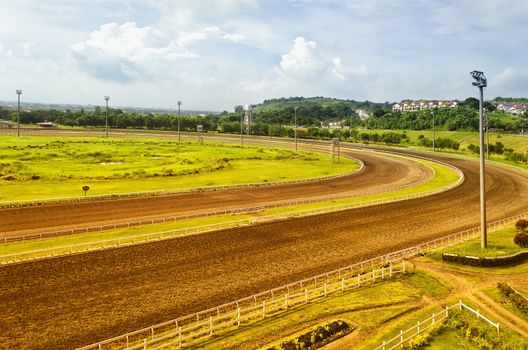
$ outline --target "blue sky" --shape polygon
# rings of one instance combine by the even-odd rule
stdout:
[[[111,104],[122,106],[175,107],[180,99],[184,109],[231,110],[234,105],[259,102],[268,98],[295,96],[322,96],[382,102],[408,98],[461,99],[478,94],[468,73],[475,69],[483,70],[488,78],[486,97],[505,96],[528,97],[528,2],[515,0],[494,1],[484,0],[434,1],[372,0],[356,1],[318,0],[103,0],[0,0],[0,100],[15,100],[15,89],[22,89],[25,101],[60,103],[104,104],[103,95],[111,95]]]

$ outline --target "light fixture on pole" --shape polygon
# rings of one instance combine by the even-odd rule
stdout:
[[[488,160],[490,159],[490,155],[489,138],[489,114],[487,110],[485,108],[484,110],[484,114],[486,122],[485,128],[486,132],[486,156]]]
[[[106,104],[106,124],[105,133],[105,137],[108,138],[108,102],[110,98],[109,96],[104,96],[104,97]]]
[[[182,101],[178,101],[177,103],[178,107],[178,118],[177,123],[178,141],[182,140],[181,139],[180,130],[180,122],[181,112],[180,108],[182,103]]]
[[[486,215],[485,186],[485,171],[484,148],[484,137],[483,130],[484,126],[483,105],[483,90],[487,85],[487,80],[483,72],[474,70],[470,73],[475,81],[471,84],[478,87],[480,92],[479,107],[479,122],[480,144],[480,199],[481,233],[481,248],[483,249],[487,247],[487,238]]]
[[[21,89],[17,89],[16,92],[18,98],[17,111],[17,137],[21,136],[20,135],[20,95],[22,94],[22,90]]]
[[[294,108],[294,132],[295,144],[295,148],[296,152],[298,150],[297,141],[297,112],[298,108],[296,105]]]

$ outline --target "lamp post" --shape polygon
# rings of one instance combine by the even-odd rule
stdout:
[[[485,249],[487,246],[487,238],[486,215],[485,188],[485,171],[484,148],[484,137],[483,130],[484,126],[483,103],[483,90],[487,85],[487,80],[483,72],[474,70],[470,73],[475,80],[472,84],[478,87],[480,92],[479,107],[479,116],[480,162],[480,208],[481,230],[481,249]]]
[[[109,96],[104,96],[104,97],[106,104],[106,124],[105,133],[105,137],[108,138],[108,102],[110,98]]]
[[[243,146],[243,133],[244,125],[243,121],[244,117],[244,108],[241,109],[240,127],[241,146]]]
[[[435,152],[435,114],[433,110],[432,115],[432,151]]]
[[[179,143],[181,139],[180,130],[180,122],[181,112],[180,108],[181,108],[182,101],[178,101],[177,103],[178,107],[178,116],[177,125],[178,139]]]
[[[22,90],[18,89],[17,88],[16,93],[18,98],[17,111],[17,137],[21,136],[20,135],[20,95],[22,94]]]
[[[297,112],[298,108],[296,105],[294,108],[294,132],[295,144],[295,148],[296,152],[298,150],[297,139]]]

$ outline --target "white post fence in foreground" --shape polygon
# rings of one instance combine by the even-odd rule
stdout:
[[[364,262],[347,267],[347,270],[342,269],[284,286],[203,311],[129,333],[84,347],[77,350],[122,349],[161,349],[169,347],[180,347],[185,343],[207,338],[222,330],[230,330],[246,324],[260,320],[266,317],[299,305],[306,304],[312,300],[329,296],[339,292],[352,289],[399,274],[405,273],[405,261],[403,260],[394,265],[388,262],[378,267],[366,269],[366,265],[371,266],[375,262]]]
[[[499,324],[492,321],[483,315],[477,310],[475,310],[465,304],[460,300],[459,302],[450,306],[446,306],[444,310],[432,314],[432,316],[422,321],[418,321],[417,324],[405,330],[400,330],[399,334],[388,340],[384,340],[381,345],[375,348],[374,350],[391,350],[403,346],[404,343],[412,339],[432,327],[436,324],[441,323],[449,316],[449,310],[457,307],[461,310],[465,310],[469,311],[495,328],[499,334]]]

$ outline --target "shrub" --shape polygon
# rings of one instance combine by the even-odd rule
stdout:
[[[514,238],[514,243],[521,247],[526,248],[528,248],[528,234],[524,233],[525,232],[521,232],[517,234],[516,235]]]
[[[528,226],[528,220],[522,219],[520,219],[516,222],[515,226],[519,231],[524,232],[525,232],[525,230]]]
[[[339,320],[328,323],[324,326],[318,326],[310,331],[304,333],[293,339],[287,340],[276,346],[268,349],[269,350],[275,349],[286,350],[299,350],[308,349],[314,347],[318,347],[330,341],[338,338],[354,330],[354,327],[343,321]]]

